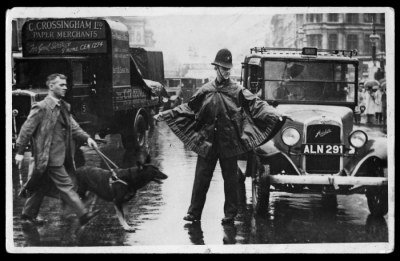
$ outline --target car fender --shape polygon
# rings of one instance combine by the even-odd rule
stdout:
[[[286,173],[302,175],[293,161],[288,155],[275,146],[275,143],[272,141],[270,141],[265,144],[257,148],[256,149],[256,153],[260,160],[263,165],[267,163],[271,165],[271,169],[276,170],[279,166],[279,169],[284,169]],[[272,171],[271,175],[272,174],[282,174],[277,172]]]
[[[347,170],[349,170],[351,176],[358,176],[362,175],[361,171],[360,171],[363,166],[371,161],[379,160],[383,168],[387,168],[387,139],[383,137],[380,137],[372,140],[369,140],[364,148],[360,149],[354,157],[359,160],[350,160],[348,165],[346,167]]]

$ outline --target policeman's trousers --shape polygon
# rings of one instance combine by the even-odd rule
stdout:
[[[223,178],[224,180],[224,190],[225,196],[224,211],[225,217],[233,218],[237,215],[238,209],[238,195],[237,191],[238,187],[238,177],[237,173],[238,169],[237,161],[237,157],[233,157],[224,159],[218,159],[218,157],[210,158],[204,158],[198,155],[194,183],[192,193],[191,204],[187,212],[200,219],[206,199],[206,197],[217,161],[219,160]]]

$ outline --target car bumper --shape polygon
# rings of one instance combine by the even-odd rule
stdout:
[[[326,185],[343,185],[366,186],[384,186],[388,184],[388,179],[385,177],[360,177],[338,176],[321,175],[309,176],[283,175],[270,175],[269,178],[271,184],[302,184],[307,185],[305,184]]]

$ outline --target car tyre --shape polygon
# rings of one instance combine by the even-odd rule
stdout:
[[[336,208],[338,204],[337,197],[336,195],[322,195],[322,206],[329,209],[334,208]]]
[[[378,217],[386,215],[388,211],[388,190],[387,186],[383,186],[385,187],[373,187],[367,188],[366,194],[368,206],[371,214],[374,217]]]
[[[388,211],[388,187],[386,186],[371,186],[366,189],[366,193],[367,201],[370,212],[373,217],[377,217],[386,215]],[[378,164],[374,166],[375,170],[375,174],[371,176],[379,177],[383,177],[383,171],[382,167]]]
[[[246,177],[244,173],[243,173],[239,167],[238,165],[238,169],[237,172],[239,184],[244,184],[246,179]]]
[[[261,165],[261,168],[258,166],[256,172],[252,179],[252,200],[253,208],[254,212],[258,215],[266,215],[268,212],[269,199],[270,191],[270,183],[269,179],[270,171],[270,167],[267,163],[267,165]]]

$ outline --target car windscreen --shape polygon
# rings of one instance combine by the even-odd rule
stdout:
[[[301,101],[322,103],[326,101],[328,103],[337,102],[339,103],[354,102],[355,83],[355,68],[354,64],[334,62],[298,61],[270,61],[268,60],[264,62],[264,99],[269,100],[301,102]]]
[[[30,59],[20,59],[16,62],[15,67],[16,81],[17,85],[23,88],[46,88],[46,80],[48,75],[55,73],[60,73],[66,75],[68,74],[68,68],[66,60],[50,59],[36,59],[38,60]]]
[[[181,80],[179,79],[168,79],[166,80],[167,84],[166,83],[167,87],[177,87],[181,84]]]

